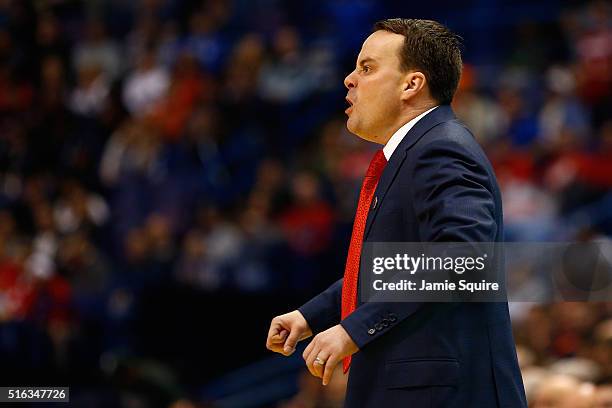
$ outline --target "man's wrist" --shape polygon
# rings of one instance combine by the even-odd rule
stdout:
[[[323,325],[323,319],[317,319],[317,311],[311,303],[307,303],[296,309],[304,319],[310,330],[314,334],[323,331],[328,328]]]
[[[308,321],[302,312],[298,309],[296,309],[295,312],[300,316],[303,321],[306,337],[310,337],[313,333]]]
[[[358,334],[363,330],[359,328],[357,322],[350,322],[345,320],[340,321],[340,325],[360,350],[367,344],[370,339],[368,337]]]

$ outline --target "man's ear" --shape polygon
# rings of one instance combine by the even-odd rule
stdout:
[[[415,71],[407,73],[405,79],[403,83],[402,96],[402,100],[408,99],[418,94],[421,90],[427,86],[427,81],[425,76],[422,72]]]

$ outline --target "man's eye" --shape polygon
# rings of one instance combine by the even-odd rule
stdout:
[[[362,71],[367,73],[368,72],[370,71],[370,67],[366,65],[367,66],[363,66]]]

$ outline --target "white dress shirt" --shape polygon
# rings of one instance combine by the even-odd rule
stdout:
[[[412,127],[427,114],[434,110],[438,106],[435,106],[414,118],[398,129],[388,141],[383,148],[383,152],[388,162],[393,154],[397,147]]]

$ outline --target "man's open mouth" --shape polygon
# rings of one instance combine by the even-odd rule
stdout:
[[[347,114],[352,110],[353,106],[353,102],[347,97],[345,99],[347,102],[349,106],[348,107],[345,111],[346,114],[347,112]]]

